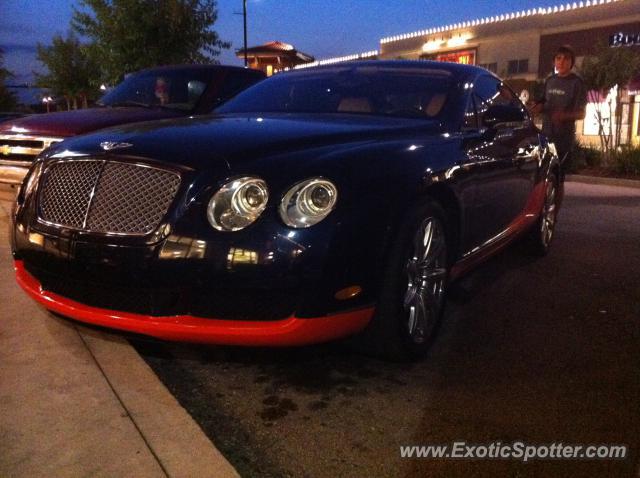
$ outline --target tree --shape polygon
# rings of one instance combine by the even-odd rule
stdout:
[[[0,111],[10,111],[15,108],[17,104],[17,100],[15,94],[9,90],[6,86],[6,81],[14,76],[10,71],[4,68],[4,52],[0,47]]]
[[[588,91],[588,99],[591,104],[595,102],[601,148],[605,162],[611,158],[612,152],[617,150],[621,141],[621,119],[622,114],[621,101],[621,90],[632,78],[640,68],[640,57],[630,48],[623,46],[613,47],[603,44],[598,44],[594,55],[585,57],[580,71]],[[616,131],[611,124],[611,118],[615,118]],[[610,111],[609,118],[605,115],[606,109]]]
[[[212,27],[217,19],[217,0],[81,0],[80,5],[91,11],[85,11],[74,8],[72,27],[77,33],[91,40],[90,52],[101,68],[104,81],[111,84],[119,82],[125,74],[149,67],[168,64],[216,62],[215,57],[219,55],[222,48],[229,48],[230,44],[221,40]]]
[[[87,107],[87,99],[95,97],[98,93],[97,67],[93,59],[89,54],[87,46],[80,43],[76,36],[71,33],[65,39],[58,35],[54,36],[51,46],[37,45],[37,59],[47,67],[47,74],[36,74],[36,82],[38,86],[51,88],[54,95],[63,96],[67,103],[67,109],[78,108],[78,99],[81,99],[83,107]]]

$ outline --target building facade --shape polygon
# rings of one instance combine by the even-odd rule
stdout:
[[[262,70],[268,77],[277,72],[290,69],[300,65],[308,64],[314,62],[313,57],[297,50],[293,46],[289,44],[277,41],[273,41],[263,45],[247,48],[246,53],[244,49],[235,50],[237,58],[247,58],[247,66],[253,69]]]
[[[504,78],[525,102],[540,93],[544,79],[552,73],[555,51],[560,45],[569,44],[574,48],[578,67],[586,55],[593,54],[598,44],[607,45],[613,48],[631,48],[640,55],[640,0],[593,0],[516,12],[403,34],[381,39],[379,58],[428,59],[474,64],[484,67]],[[619,85],[623,88],[621,134],[625,142],[640,143],[640,96],[632,85]],[[587,117],[577,124],[578,139],[584,143],[595,143],[599,138],[594,103],[587,106]]]

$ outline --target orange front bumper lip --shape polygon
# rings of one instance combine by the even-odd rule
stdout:
[[[49,310],[82,322],[152,336],[159,339],[228,345],[263,346],[287,346],[304,345],[329,341],[351,335],[364,329],[372,317],[374,309],[368,308],[316,318],[298,318],[294,316],[285,319],[273,321],[242,321],[202,318],[186,315],[159,317],[112,310],[89,306],[69,299],[43,289],[39,281],[27,272],[22,261],[18,260],[14,263],[17,283],[33,298]]]

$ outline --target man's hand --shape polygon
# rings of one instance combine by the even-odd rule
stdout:
[[[562,125],[562,123],[567,122],[570,118],[567,117],[569,116],[566,112],[560,111],[555,111],[551,113],[550,118],[552,123],[554,127],[558,127]]]
[[[543,103],[534,103],[528,108],[531,115],[535,116],[541,113],[543,109]]]
[[[559,126],[563,123],[570,122],[575,122],[573,121],[584,119],[586,113],[582,110],[577,111],[556,111],[551,113],[551,121],[554,126]]]

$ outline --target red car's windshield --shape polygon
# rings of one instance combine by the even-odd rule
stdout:
[[[201,70],[176,70],[174,71],[152,71],[135,74],[130,76],[103,97],[97,104],[108,106],[134,106],[153,107],[157,106],[186,111],[190,111],[194,109],[205,90],[212,72]]]

